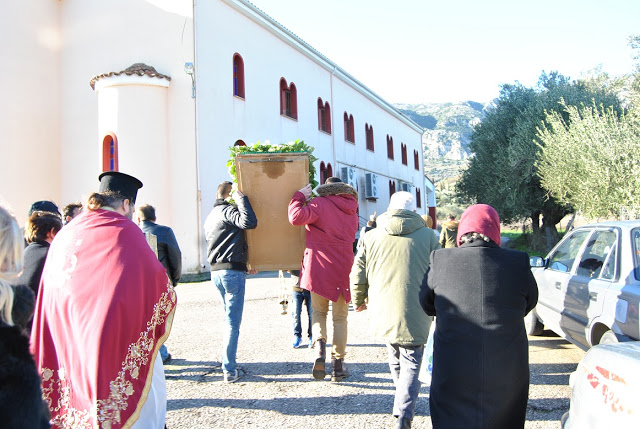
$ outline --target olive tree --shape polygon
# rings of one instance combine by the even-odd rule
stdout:
[[[548,113],[545,120],[545,126],[539,131],[540,151],[536,164],[543,186],[561,203],[573,206],[588,218],[607,217],[619,217],[623,209],[640,204],[640,122],[632,116],[621,115],[612,108],[593,105],[586,107],[569,106],[563,103],[564,113],[569,116],[567,121],[560,112],[553,111]]]
[[[562,103],[570,106],[589,105],[594,102],[607,106],[613,106],[614,110],[620,111],[620,104],[615,94],[606,88],[598,88],[580,81],[573,81],[556,72],[542,74],[536,88],[527,88],[520,84],[503,85],[495,106],[474,130],[470,145],[473,157],[458,183],[457,189],[460,195],[471,202],[485,203],[494,206],[504,222],[531,219],[534,239],[533,246],[541,250],[553,246],[559,239],[556,226],[565,215],[573,211],[572,205],[557,200],[542,186],[535,161],[543,143],[539,140],[538,129],[543,126],[548,112],[558,112],[565,121],[570,122]]]

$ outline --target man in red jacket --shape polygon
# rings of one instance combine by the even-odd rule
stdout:
[[[300,279],[300,287],[311,291],[312,313],[312,334],[317,353],[312,372],[314,379],[325,379],[326,344],[327,336],[326,323],[330,300],[332,304],[333,337],[332,364],[332,381],[339,381],[348,376],[348,372],[343,362],[346,353],[347,335],[347,319],[350,299],[349,275],[354,258],[353,244],[358,226],[358,194],[354,188],[335,177],[330,177],[325,184],[315,189],[318,197],[310,199],[312,190],[309,184],[294,194],[288,206],[288,217],[291,225],[304,225],[306,232],[306,247],[303,258]]]

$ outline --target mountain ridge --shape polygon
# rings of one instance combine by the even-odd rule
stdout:
[[[395,105],[401,112],[425,129],[422,138],[425,173],[434,183],[457,176],[464,169],[471,154],[469,147],[474,126],[480,123],[489,108],[493,107],[495,102],[482,103],[470,100],[462,102],[434,103],[406,104],[400,103]]]

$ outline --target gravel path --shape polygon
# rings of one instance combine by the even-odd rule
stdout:
[[[238,362],[247,374],[236,383],[224,385],[219,365],[223,322],[223,314],[217,291],[210,282],[180,284],[177,288],[178,304],[170,338],[166,343],[173,358],[165,367],[168,400],[167,429],[226,428],[316,428],[339,427],[362,428],[392,428],[396,420],[391,416],[394,390],[386,360],[386,347],[372,339],[368,333],[368,312],[349,313],[349,338],[346,362],[351,373],[350,377],[339,383],[331,383],[329,376],[323,381],[316,381],[311,376],[312,351],[306,347],[294,350],[291,345],[293,335],[290,313],[282,315],[279,300],[281,285],[276,273],[262,273],[248,277],[244,313],[239,342]],[[560,416],[568,409],[568,376],[584,353],[557,336],[530,338],[532,381],[526,428],[558,428]],[[428,412],[428,387],[422,386],[413,428],[432,428]],[[306,329],[306,317],[303,313],[303,330]]]

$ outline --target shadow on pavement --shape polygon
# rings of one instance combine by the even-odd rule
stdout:
[[[573,363],[536,364],[530,364],[530,385],[559,385],[564,386],[569,384],[569,375],[577,368],[577,364]]]
[[[570,401],[566,398],[544,398],[532,399],[530,398],[527,405],[527,421],[541,421],[552,420],[550,421],[558,420],[557,416],[556,416],[550,412],[565,411],[569,411]],[[538,411],[543,413],[536,413],[534,415],[529,411]],[[545,415],[544,412],[549,412],[549,415]]]
[[[186,399],[177,399],[169,400],[167,404],[167,410],[174,410],[207,407],[228,408],[272,411],[286,415],[311,416],[330,414],[348,415],[361,414],[389,414],[393,406],[393,393],[380,395],[371,394],[361,394],[336,397],[301,397],[289,398],[255,399],[200,398]],[[375,403],[384,403],[382,407]]]
[[[330,360],[327,361],[327,377],[321,381],[313,379],[311,375],[312,361],[300,362],[267,362],[239,363],[238,367],[244,372],[244,377],[237,383],[271,383],[275,382],[288,383],[321,382],[330,382],[330,373],[331,369]],[[344,385],[356,386],[363,389],[394,389],[387,363],[349,363],[347,360],[346,364],[350,373],[349,377],[339,384]],[[177,359],[165,366],[165,376],[167,380],[188,380],[206,383],[222,381],[222,370],[218,362],[195,362]]]

